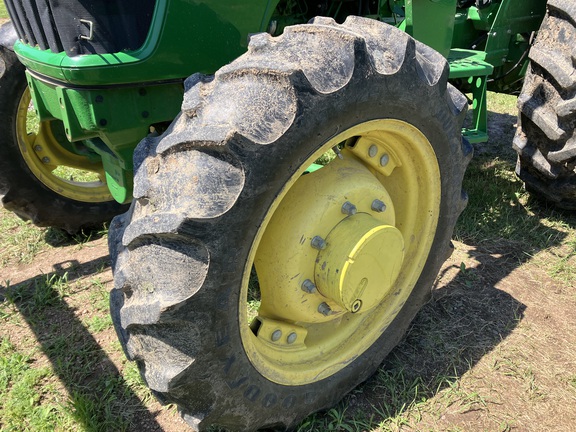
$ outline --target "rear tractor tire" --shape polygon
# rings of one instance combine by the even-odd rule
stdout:
[[[576,56],[576,4],[571,0],[549,0],[547,12],[529,56],[531,61],[518,102],[519,110],[518,128],[512,145],[518,154],[516,173],[524,181],[526,189],[535,196],[553,204],[559,208],[576,211],[576,74],[575,70]]]
[[[199,430],[215,425],[233,430],[290,429],[312,412],[331,406],[373,373],[387,353],[399,342],[417,311],[428,300],[436,275],[450,251],[450,240],[457,217],[467,202],[460,185],[473,149],[460,137],[467,99],[447,83],[448,67],[444,57],[397,29],[370,19],[349,17],[342,26],[327,18],[317,18],[309,24],[289,27],[277,38],[263,33],[252,37],[247,53],[212,76],[194,75],[187,80],[182,112],[163,136],[144,139],[135,150],[135,198],[129,212],[112,220],[109,239],[116,280],[110,303],[114,324],[128,357],[136,361],[147,384],[162,401],[176,403],[190,425]],[[341,157],[325,157],[333,148]]]
[[[85,228],[97,228],[117,215],[125,211],[129,207],[117,203],[112,197],[105,182],[102,164],[97,162],[93,163],[86,157],[73,153],[60,144],[65,138],[60,121],[41,122],[34,127],[29,118],[32,112],[30,92],[27,85],[24,66],[20,63],[15,54],[7,48],[0,46],[0,116],[4,123],[0,137],[0,196],[3,206],[25,220],[31,220],[36,226],[60,228],[70,233],[75,233]],[[70,177],[69,173],[81,172],[87,176],[85,182]],[[83,171],[68,171],[81,168]]]

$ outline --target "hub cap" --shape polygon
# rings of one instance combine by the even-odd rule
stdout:
[[[344,310],[354,313],[365,312],[376,306],[387,296],[397,277],[403,260],[404,241],[401,232],[393,226],[384,224],[365,212],[348,217],[337,224],[327,237],[327,248],[319,252],[315,266],[315,280],[320,294],[333,301]]]

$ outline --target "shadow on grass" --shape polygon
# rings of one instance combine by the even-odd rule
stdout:
[[[87,243],[102,238],[107,232],[107,226],[103,226],[99,229],[86,229],[74,234],[70,234],[61,229],[52,227],[47,228],[44,235],[44,239],[46,243],[53,247],[62,247]]]
[[[137,417],[137,424],[146,425],[146,430],[162,430],[153,416],[126,382],[115,365],[94,337],[63,298],[68,283],[85,276],[98,273],[110,265],[108,255],[87,262],[67,261],[54,265],[54,272],[32,278],[12,286],[0,287],[0,298],[9,299],[34,333],[44,353],[51,362],[55,375],[66,388],[69,395],[72,414],[84,431],[115,431],[128,429],[133,419]],[[86,304],[87,310],[91,306]]]

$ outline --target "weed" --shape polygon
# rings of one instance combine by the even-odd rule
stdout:
[[[0,397],[3,402],[0,406],[0,416],[2,420],[3,430],[19,431],[32,430],[54,430],[56,426],[65,422],[65,415],[61,406],[42,401],[43,385],[46,379],[52,372],[47,368],[32,368],[30,357],[19,352],[13,344],[6,338],[2,338],[0,345]]]
[[[95,316],[89,319],[86,323],[86,325],[89,331],[95,333],[100,332],[109,328],[112,326],[112,321],[110,316],[107,314],[104,316]]]
[[[31,283],[25,284],[20,284],[13,288],[7,280],[6,296],[7,300],[20,308],[36,310],[40,311],[47,307],[56,305],[69,293],[70,289],[68,282],[68,272],[61,276],[55,274],[41,276],[34,279]]]
[[[2,208],[0,211],[0,243],[3,247],[0,251],[0,266],[4,267],[13,262],[26,264],[30,263],[39,252],[47,247],[44,237],[44,230],[36,228],[28,222],[23,221]]]
[[[122,387],[120,378],[108,376],[104,378],[101,385],[97,385],[91,392],[74,392],[70,402],[70,406],[73,410],[73,415],[76,421],[83,425],[85,430],[102,432],[113,431],[122,431],[127,429],[129,423],[124,415],[119,415],[122,408],[122,399],[120,394]]]

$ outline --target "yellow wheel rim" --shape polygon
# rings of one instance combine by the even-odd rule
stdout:
[[[365,122],[349,129],[330,140],[308,159],[288,182],[271,207],[253,245],[244,275],[239,318],[243,345],[251,361],[261,374],[274,382],[285,385],[302,385],[324,379],[348,365],[379,338],[399,312],[411,293],[421,273],[431,249],[438,221],[441,195],[440,174],[434,150],[425,136],[414,126],[398,120],[383,119]],[[250,316],[246,300],[253,263],[257,273],[261,298],[256,318]],[[305,174],[306,168],[327,151],[340,143],[346,143],[342,151],[342,159],[336,158],[322,169]]]
[[[37,132],[28,133],[27,122],[31,99],[29,90],[26,90],[19,103],[16,121],[16,130],[19,148],[25,162],[35,177],[47,187],[58,194],[77,201],[94,203],[110,201],[113,199],[104,180],[105,174],[101,163],[92,163],[88,158],[71,152],[62,147],[53,134],[49,122],[40,122]],[[81,172],[88,174],[93,173],[92,179],[85,181],[70,176]]]

